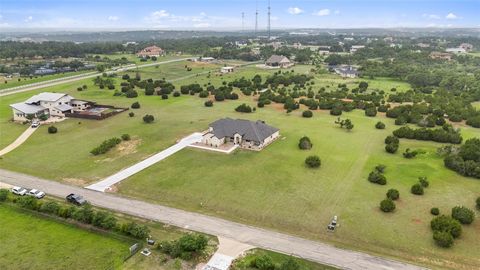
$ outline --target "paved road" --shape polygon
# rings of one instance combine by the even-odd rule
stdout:
[[[214,217],[167,207],[105,193],[98,192],[26,175],[0,169],[0,181],[28,188],[35,188],[40,189],[51,195],[62,197],[72,192],[81,194],[94,205],[115,211],[164,223],[191,230],[228,238],[247,244],[270,250],[293,255],[317,262],[331,265],[346,269],[418,270],[422,268],[412,265],[366,254],[347,250],[285,234],[229,221]]]
[[[89,73],[51,80],[23,86],[19,86],[11,88],[4,89],[0,91],[0,97],[23,92],[44,88],[76,81],[82,80],[84,79],[93,78],[101,74],[100,72],[95,72],[93,73]],[[131,65],[122,67],[117,69],[118,70],[113,70],[107,71],[108,74],[118,72],[120,72],[133,69],[166,64],[176,62],[184,61],[190,58],[179,58],[181,59],[176,59],[158,62],[140,65]]]
[[[87,189],[91,189],[97,191],[104,192],[110,188],[113,185],[139,172],[172,155],[188,146],[193,143],[200,142],[202,139],[202,133],[194,133],[182,139],[174,145],[144,160],[118,172],[98,182],[93,184],[86,187]]]
[[[16,139],[16,140],[9,145],[4,148],[5,149],[0,150],[0,156],[4,155],[15,149],[26,141],[38,128],[34,128],[30,126]]]

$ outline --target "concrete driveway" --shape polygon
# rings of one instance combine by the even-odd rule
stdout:
[[[246,244],[274,251],[299,257],[316,262],[331,265],[344,269],[415,270],[424,268],[402,262],[354,251],[339,248],[326,244],[290,235],[226,220],[219,218],[172,208],[106,193],[98,192],[43,179],[36,177],[0,169],[0,178],[3,182],[13,185],[29,188],[37,188],[51,195],[63,198],[70,193],[77,193],[83,196],[91,203],[99,207],[134,216],[156,221],[191,230],[227,238]]]
[[[108,177],[101,181],[88,186],[85,188],[103,192],[105,192],[108,188],[117,183],[139,172],[172,155],[186,147],[194,143],[202,141],[202,133],[194,133],[182,139],[174,145],[144,160],[132,166],[122,170]]]
[[[30,126],[15,140],[15,141],[9,145],[4,148],[5,149],[0,150],[0,156],[2,156],[6,154],[15,149],[25,142],[38,128],[34,128]]]

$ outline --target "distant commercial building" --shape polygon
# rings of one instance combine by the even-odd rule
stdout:
[[[165,52],[162,48],[155,46],[149,46],[138,52],[136,56],[144,58],[149,57],[157,57],[161,56],[165,54]]]
[[[223,74],[230,73],[234,72],[234,67],[230,66],[224,66],[226,67],[221,67],[220,73],[221,72]]]

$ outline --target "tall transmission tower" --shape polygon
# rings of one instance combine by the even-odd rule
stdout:
[[[256,1],[256,5],[255,20],[255,35],[257,35],[258,29],[258,0]]]
[[[271,35],[271,13],[270,0],[268,2],[268,38],[270,41]]]

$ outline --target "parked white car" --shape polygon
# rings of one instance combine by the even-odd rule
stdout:
[[[11,193],[21,196],[25,196],[23,195],[27,194],[28,190],[24,188],[16,186],[14,187],[13,187],[11,191],[13,192]]]
[[[38,199],[39,199],[43,198],[46,194],[44,192],[34,189],[30,190],[27,194],[27,195],[32,196]]]
[[[33,120],[31,126],[32,128],[36,128],[40,126],[40,122],[37,120]]]

